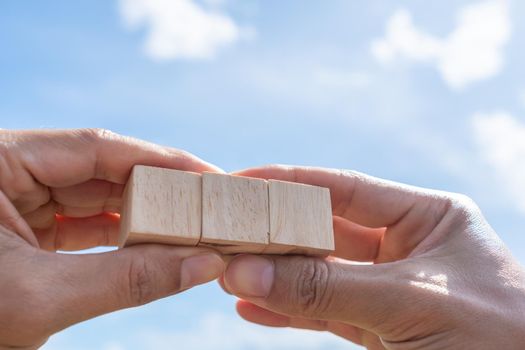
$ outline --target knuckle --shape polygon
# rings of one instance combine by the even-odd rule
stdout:
[[[4,160],[8,159],[10,153],[9,144],[5,139],[5,136],[2,136],[0,133],[0,159]]]
[[[27,192],[27,181],[21,181],[23,180],[27,180],[24,169],[20,167],[20,162],[18,161],[22,158],[21,149],[15,145],[16,141],[8,135],[0,136],[0,188],[10,200],[15,200],[19,197],[21,192]]]
[[[118,136],[117,135],[117,134],[107,129],[101,128],[86,128],[82,129],[79,129],[77,132],[81,137],[82,138],[89,142],[97,142],[109,140],[113,139]]]
[[[7,155],[12,151],[14,145],[16,145],[18,140],[16,132],[10,130],[0,129],[0,154]]]
[[[106,179],[108,176],[106,167],[100,161],[100,155],[99,151],[113,144],[121,139],[121,136],[107,129],[99,128],[86,128],[84,129],[79,129],[73,134],[77,137],[86,145],[94,151],[93,154],[94,158],[93,161],[94,165],[93,167],[94,177]]]
[[[330,269],[328,264],[324,261],[320,259],[306,259],[297,277],[297,287],[295,299],[299,308],[300,308],[299,313],[307,317],[314,317],[317,315],[324,314],[328,309],[331,298],[331,288],[329,284],[330,274]]]
[[[444,199],[445,205],[448,212],[454,220],[466,223],[472,221],[473,218],[481,216],[481,211],[473,199],[463,194],[457,193],[447,193]]]
[[[152,271],[147,260],[143,257],[136,257],[130,260],[128,267],[127,279],[128,293],[129,301],[131,305],[140,305],[145,304],[153,300],[154,290],[153,279],[151,275]]]
[[[461,194],[457,195],[456,196],[456,200],[457,206],[463,209],[463,211],[469,212],[472,213],[476,213],[480,212],[480,209],[475,201],[471,198],[465,195]]]

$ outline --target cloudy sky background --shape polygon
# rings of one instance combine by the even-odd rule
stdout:
[[[464,1],[307,1],[216,0],[24,1],[8,0],[0,2],[0,128],[68,127],[105,127],[117,132],[185,149],[228,170],[268,163],[289,163],[353,169],[401,182],[468,194],[478,202],[491,223],[521,262],[525,262],[525,240],[522,229],[525,212],[525,44],[524,2],[506,0]],[[104,316],[71,328],[52,338],[44,350],[78,349],[129,350],[138,349],[354,349],[351,345],[327,334],[270,329],[249,325],[235,316],[233,298],[224,294],[214,283],[178,296],[135,309]]]

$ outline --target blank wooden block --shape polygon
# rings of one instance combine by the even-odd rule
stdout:
[[[203,190],[202,213],[203,213],[201,245],[210,245],[226,254],[230,254],[242,252],[259,253],[263,251],[269,242],[268,188],[265,180],[211,173],[203,173],[202,178]]]
[[[320,187],[274,180],[269,180],[269,182],[270,244],[264,251],[265,254],[295,254],[318,255],[327,255],[334,250],[334,241],[331,202],[329,189]]]
[[[121,217],[121,228],[119,240],[119,247],[139,243],[162,243],[194,246],[198,244],[201,233],[201,221],[202,213],[201,200],[202,180],[199,174],[188,172],[144,166],[134,166],[125,189]]]

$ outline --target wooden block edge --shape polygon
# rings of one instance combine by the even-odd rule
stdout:
[[[194,247],[198,245],[199,241],[198,239],[187,237],[175,237],[168,235],[158,234],[144,233],[134,232],[130,232],[128,238],[123,246],[126,247],[138,244],[162,244],[182,246],[189,246]]]

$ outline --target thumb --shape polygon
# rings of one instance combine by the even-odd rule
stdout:
[[[60,313],[53,319],[60,320],[60,324],[55,325],[55,331],[84,320],[117,310],[141,305],[179,292],[194,286],[217,278],[224,271],[224,264],[220,256],[208,249],[175,247],[156,245],[138,245],[114,252],[86,255],[62,255],[55,258],[56,284],[61,285],[53,299],[59,304],[55,309]]]
[[[385,319],[396,313],[410,311],[406,309],[410,301],[402,282],[404,273],[396,267],[396,263],[375,265],[351,265],[341,261],[299,256],[288,257],[243,255],[236,258],[229,263],[224,275],[224,284],[228,291],[252,303],[275,312],[291,316],[346,322],[367,329],[373,329]]]

